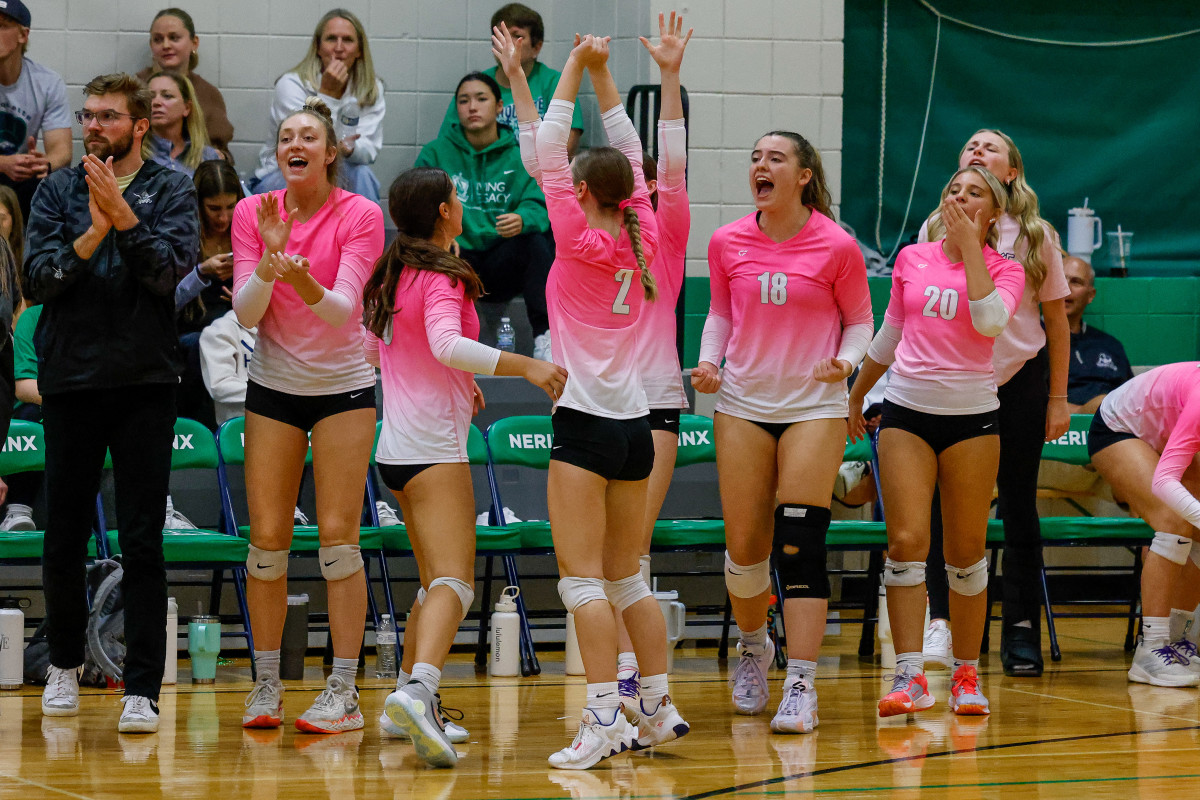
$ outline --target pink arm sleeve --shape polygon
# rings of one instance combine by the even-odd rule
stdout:
[[[864,259],[856,243],[850,242],[844,246],[833,288],[834,300],[838,307],[842,322],[843,330],[837,358],[856,366],[860,363],[870,343],[874,329],[870,295]]]
[[[724,357],[732,331],[732,312],[728,278],[721,257],[722,242],[720,236],[714,235],[709,244],[708,256],[710,272],[710,310],[704,326],[699,357],[699,361],[707,361],[719,367]]]
[[[348,322],[356,309],[361,309],[363,288],[383,250],[384,230],[381,208],[374,204],[363,204],[353,220],[347,236],[341,247],[338,270],[333,287],[327,290],[322,299],[310,307],[315,314],[333,327],[340,327]]]
[[[1195,527],[1200,527],[1200,504],[1182,483],[1182,478],[1200,450],[1200,393],[1192,393],[1168,440],[1155,470],[1152,482],[1152,493]]]
[[[263,245],[257,226],[255,199],[246,198],[236,206],[231,228],[232,247],[234,256],[233,289],[234,293],[233,306],[242,325],[248,328],[257,326],[267,309],[272,294],[274,281],[268,282],[253,276],[263,254]]]
[[[460,281],[457,286],[451,286],[449,278],[442,275],[430,276],[424,305],[426,333],[431,352],[440,363],[452,368],[479,374],[493,375],[500,356],[500,351],[462,336],[461,317],[464,300],[464,286]]]

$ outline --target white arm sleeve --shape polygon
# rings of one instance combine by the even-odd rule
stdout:
[[[642,163],[643,145],[623,105],[617,105],[610,109],[602,115],[602,120],[610,145],[623,153],[635,168],[640,169]]]
[[[837,358],[851,364],[852,368],[857,367],[861,362],[872,340],[873,324],[868,322],[848,325],[843,331]]]
[[[494,375],[500,356],[500,351],[467,337],[458,337],[451,347],[449,354],[436,355],[440,361],[449,367],[477,374]]]
[[[244,327],[252,328],[258,325],[270,302],[274,284],[274,280],[269,282],[261,279],[255,271],[238,292],[234,299],[233,304],[239,321]]]
[[[885,321],[877,332],[868,349],[867,353],[875,362],[889,367],[894,361],[896,349],[901,339],[901,331]]]
[[[660,120],[658,132],[659,143],[658,180],[666,186],[673,187],[681,185],[685,181],[686,167],[686,141],[687,135],[683,119]]]
[[[1174,480],[1168,480],[1153,486],[1153,493],[1190,524],[1200,528],[1200,502],[1188,492],[1181,482]]]
[[[518,136],[519,147],[523,164],[527,172],[541,186],[541,171],[537,156],[536,147],[537,132],[540,125],[540,120],[529,123],[519,123]]]
[[[372,333],[364,328],[363,346],[364,358],[370,365],[376,368],[381,368],[380,353],[380,340]]]
[[[353,307],[353,301],[339,292],[326,288],[321,299],[308,307],[315,314],[321,319],[335,328],[340,327],[349,320]]]
[[[985,336],[996,337],[1003,331],[1010,317],[1009,312],[998,290],[994,290],[982,299],[969,301],[969,305],[972,324],[976,331]]]
[[[698,360],[708,362],[719,368],[724,357],[731,334],[732,326],[731,320],[714,313],[710,310],[705,322],[703,329]]]

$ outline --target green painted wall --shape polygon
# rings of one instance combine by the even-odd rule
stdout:
[[[1137,367],[1200,359],[1200,277],[1159,277],[1155,278],[1096,278],[1097,298],[1089,308],[1085,321],[1117,337],[1125,346],[1131,363]],[[695,366],[700,338],[709,303],[709,279],[700,277],[688,277],[685,283],[685,329],[684,368]],[[890,278],[870,278],[870,288],[877,327],[885,310],[890,290]]]

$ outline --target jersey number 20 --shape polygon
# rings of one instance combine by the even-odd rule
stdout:
[[[958,309],[959,293],[953,289],[947,289],[943,290],[936,286],[930,285],[923,291],[928,300],[922,312],[923,316],[932,317],[940,316],[946,320],[953,320]]]
[[[628,315],[630,312],[630,307],[625,301],[630,290],[633,273],[632,269],[621,269],[616,272],[613,279],[621,284],[618,294],[612,306],[612,314]]]
[[[765,272],[757,278],[761,285],[760,298],[762,304],[784,305],[787,299],[787,275],[783,273],[775,273]]]

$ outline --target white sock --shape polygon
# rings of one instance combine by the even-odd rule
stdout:
[[[633,652],[624,652],[618,654],[618,680],[628,680],[634,678],[638,671],[638,666],[636,656]]]
[[[398,673],[397,678],[396,689],[400,689],[404,685],[412,679],[411,673],[405,671],[401,666],[397,668]]]
[[[437,694],[440,683],[441,670],[428,663],[419,662],[414,665],[411,676],[411,680],[416,681],[423,685],[432,694]]]
[[[1186,637],[1187,630],[1190,626],[1192,616],[1192,612],[1175,608],[1171,608],[1169,616],[1169,631],[1168,638],[1173,642],[1178,641]]]
[[[354,686],[358,668],[358,658],[352,658],[348,659],[335,657],[333,659],[332,674],[341,678],[348,684]]]
[[[954,658],[953,663],[953,668],[956,672],[960,666],[972,666],[978,673],[978,667],[979,659],[969,660],[965,660]]]
[[[666,673],[652,676],[642,676],[641,681],[641,697],[645,709],[656,709],[668,692],[668,677]]]
[[[785,687],[789,687],[797,681],[804,680],[809,687],[813,686],[817,669],[817,663],[814,661],[810,661],[798,659],[789,659],[787,663],[787,676],[785,680]]]
[[[280,650],[264,651],[255,649],[255,664],[258,677],[261,678],[265,675],[269,675],[273,677],[278,678],[280,674]]]
[[[620,706],[620,698],[618,692],[618,686],[616,681],[587,684],[587,697],[586,706],[594,711],[616,711]],[[609,719],[607,714],[601,714],[601,723],[609,724]]]
[[[1015,623],[1013,627],[1019,628],[1023,628],[1032,629],[1032,620],[1022,620],[1022,621]]]
[[[768,631],[767,624],[765,621],[757,630],[751,631],[741,631],[740,640],[744,649],[749,649],[759,652],[763,651],[766,647],[768,636]]]
[[[922,652],[912,652],[908,653],[898,653],[896,657],[896,674],[903,674],[911,676],[923,674],[924,670],[924,657]]]
[[[1167,641],[1169,634],[1169,617],[1152,617],[1144,616],[1142,631],[1143,640],[1147,646],[1158,646]]]

